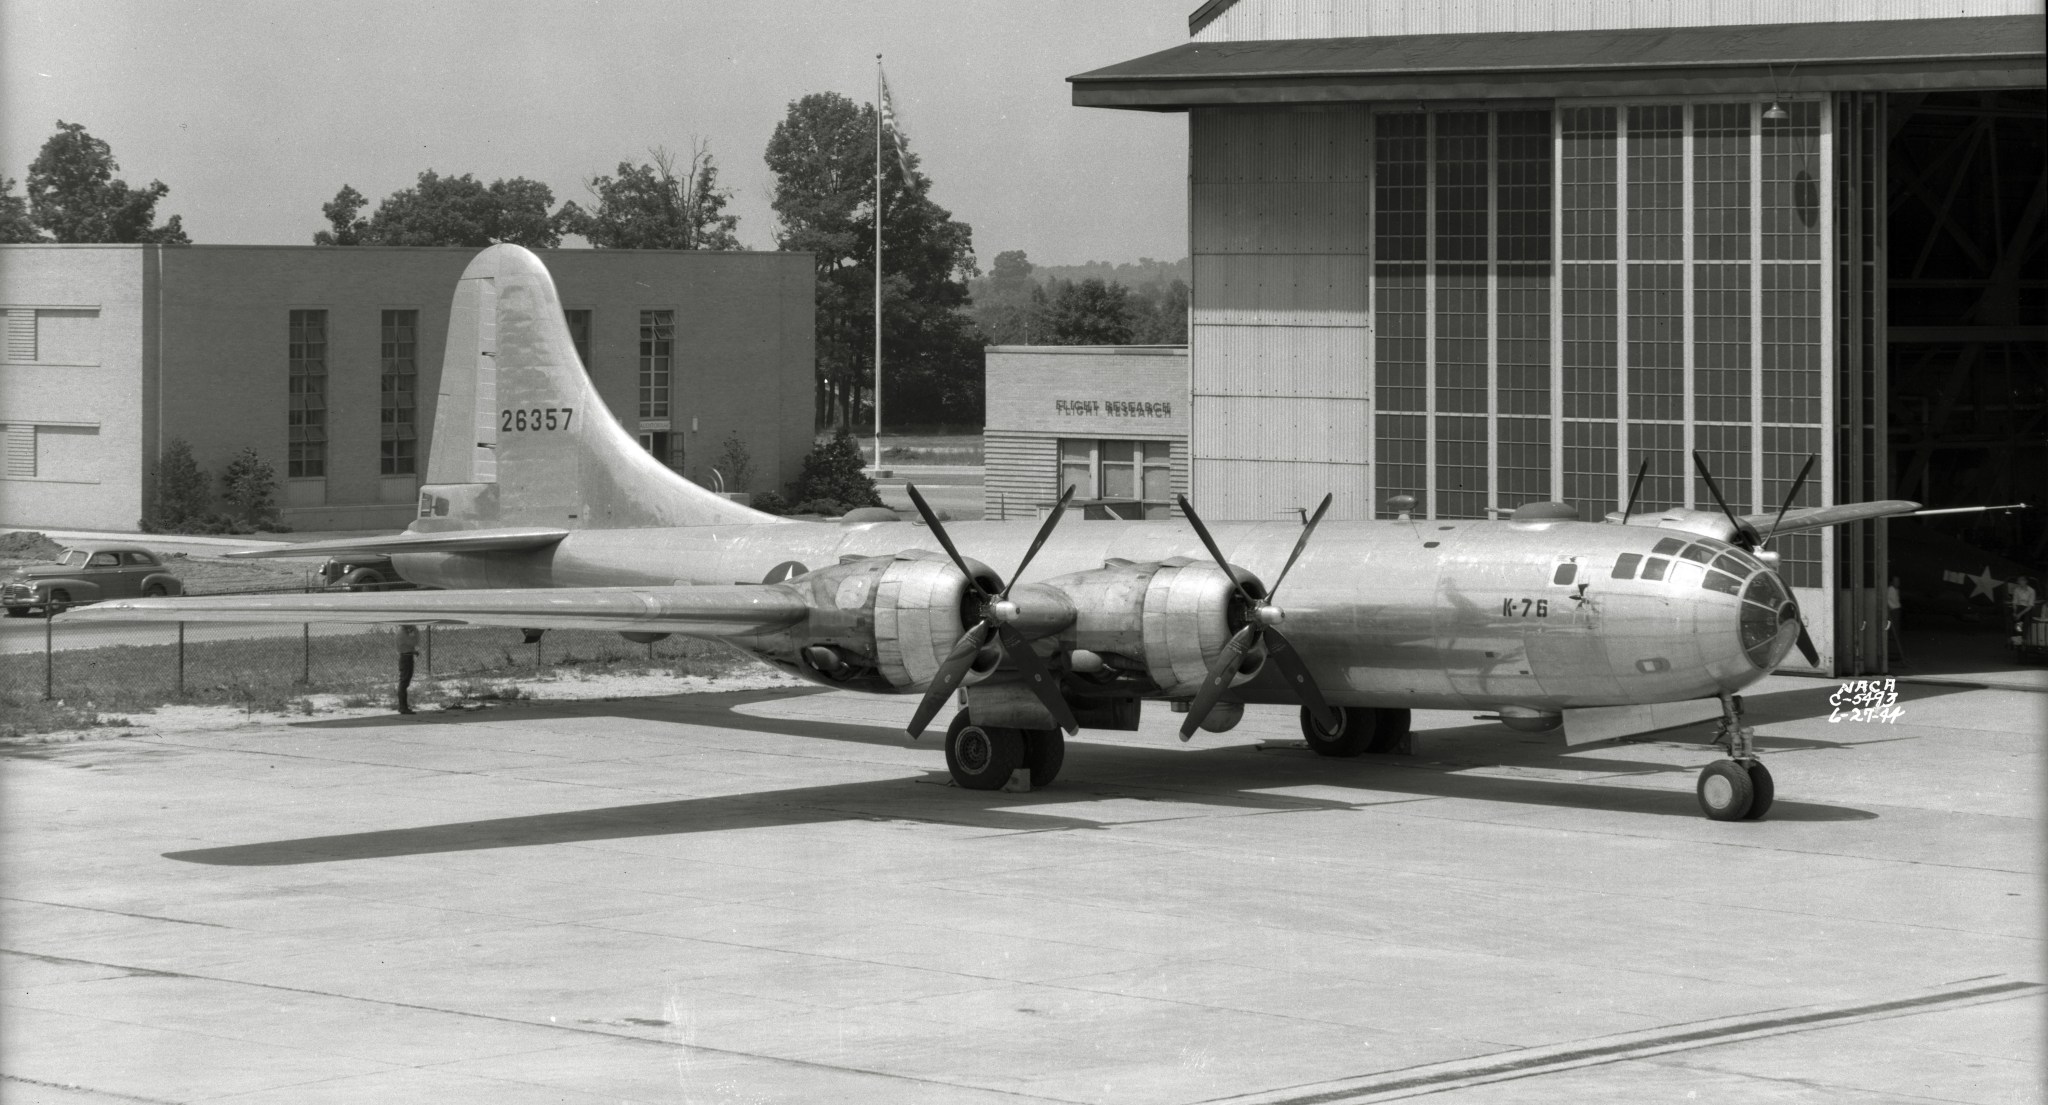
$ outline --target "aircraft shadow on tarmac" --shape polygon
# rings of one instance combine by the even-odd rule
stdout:
[[[1553,735],[1523,735],[1490,724],[1418,732],[1418,755],[1327,760],[1290,741],[1227,745],[1191,754],[1182,749],[1071,742],[1061,782],[1033,793],[977,792],[947,786],[944,771],[877,780],[273,841],[166,853],[166,858],[209,865],[279,866],[863,820],[920,822],[1016,832],[1104,829],[1119,823],[1188,816],[1162,805],[1160,817],[1096,821],[1055,812],[1060,805],[1103,799],[1157,801],[1254,814],[1352,810],[1435,799],[1469,800],[1693,818],[1701,817],[1692,790],[1463,773],[1473,766],[1561,768],[1596,776],[1692,773],[1698,766],[1582,753],[1560,758]],[[631,717],[765,733],[900,747],[902,734],[874,726],[755,716],[733,708],[791,694],[778,690],[528,707],[517,713],[522,721],[584,716]],[[1832,684],[1747,698],[1748,717],[1759,724],[1827,715]],[[1864,821],[1879,816],[1869,811],[1779,798],[1768,821]],[[1870,742],[1759,737],[1759,745],[1782,751],[1829,751],[1896,738],[1874,736]],[[1373,795],[1355,802],[1272,793],[1273,789],[1302,786],[1353,787]],[[348,729],[394,725],[388,717],[298,723],[297,728]],[[438,724],[510,720],[506,712],[482,711],[420,718]],[[1901,687],[1900,702],[1921,702],[1962,688]],[[1711,727],[1705,723],[1654,737],[1683,744],[1704,739]]]

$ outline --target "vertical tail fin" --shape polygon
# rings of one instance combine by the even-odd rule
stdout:
[[[482,251],[464,270],[453,299],[429,461],[415,531],[538,525],[575,529],[759,523],[777,521],[685,480],[644,450],[603,404],[576,353],[552,279],[539,259],[525,248],[502,243]]]

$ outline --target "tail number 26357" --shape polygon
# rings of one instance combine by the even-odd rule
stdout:
[[[569,428],[573,414],[573,408],[555,408],[507,409],[501,411],[500,432],[565,430]]]

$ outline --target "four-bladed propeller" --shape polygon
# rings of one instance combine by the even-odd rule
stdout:
[[[1049,514],[1014,572],[997,592],[987,589],[957,550],[942,525],[915,486],[906,484],[906,491],[925,522],[950,558],[965,576],[980,605],[980,619],[968,629],[941,664],[907,729],[911,736],[918,737],[966,677],[977,655],[993,635],[1000,639],[1006,658],[1022,672],[1026,683],[1062,729],[1071,735],[1078,732],[1078,724],[1051,674],[1013,622],[1018,610],[1009,600],[1010,590],[1052,534],[1075,491],[1070,485]]]
[[[1780,507],[1769,533],[1758,535],[1753,528],[1743,525],[1732,512],[1699,453],[1694,450],[1692,457],[1698,471],[1715,501],[1730,522],[1734,532],[1730,542],[1754,553],[1764,549],[1804,484],[1816,459],[1810,455]],[[1799,628],[1797,647],[1810,666],[1819,667],[1819,654],[1811,639],[1796,601],[1791,598],[1791,590],[1788,585],[1783,591],[1787,596],[1786,608],[1780,612],[1781,619],[1787,612]]]
[[[1197,691],[1180,731],[1182,741],[1190,739],[1236,677],[1245,654],[1266,641],[1267,653],[1319,725],[1334,731],[1340,723],[1324,699],[1302,659],[1278,627],[1284,619],[1284,610],[1276,604],[1280,588],[1333,499],[1327,494],[1306,523],[1285,565],[1264,600],[1253,595],[1232,569],[1186,496],[1178,496],[1178,505],[1217,564],[1232,581],[1243,606],[1244,625],[1229,640]]]

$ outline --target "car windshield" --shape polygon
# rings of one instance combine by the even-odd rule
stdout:
[[[67,550],[59,562],[59,566],[73,568],[85,566],[89,554],[84,550]]]

